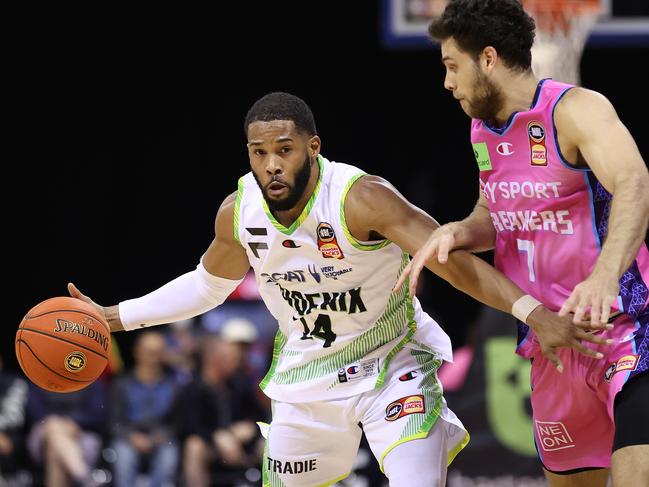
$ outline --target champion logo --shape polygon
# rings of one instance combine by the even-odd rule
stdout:
[[[512,144],[508,142],[503,142],[497,145],[497,152],[502,155],[507,156],[511,155],[515,153],[513,149],[513,144]]]
[[[297,245],[295,241],[289,239],[282,241],[282,246],[286,248],[298,248],[302,246],[298,245]]]

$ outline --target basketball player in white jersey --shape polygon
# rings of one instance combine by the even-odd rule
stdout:
[[[237,286],[250,267],[254,269],[261,296],[279,324],[272,365],[260,386],[273,401],[273,419],[262,428],[267,441],[263,470],[265,486],[316,486],[332,484],[348,475],[364,431],[371,448],[392,486],[445,486],[447,465],[468,441],[468,433],[446,405],[435,372],[443,360],[451,360],[451,344],[446,334],[422,309],[406,287],[392,292],[398,277],[409,261],[408,254],[415,252],[438,225],[432,218],[406,201],[387,181],[345,164],[331,162],[320,155],[321,143],[310,108],[301,99],[286,93],[270,93],[256,102],[247,114],[245,124],[251,171],[239,180],[238,190],[225,199],[216,215],[215,238],[195,269],[145,296],[105,308],[97,305],[115,331],[173,322],[206,312],[224,301]],[[524,293],[493,268],[471,254],[455,253],[444,266],[431,259],[430,268],[452,284],[490,306],[507,311]],[[574,327],[569,321],[538,307],[527,320],[533,326]],[[71,295],[93,303],[70,283]],[[576,329],[583,337],[599,344],[599,339]]]

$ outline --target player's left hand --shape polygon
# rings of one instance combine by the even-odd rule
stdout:
[[[608,322],[611,310],[611,306],[615,301],[619,293],[619,282],[614,274],[594,271],[588,278],[580,283],[576,286],[567,300],[565,301],[558,314],[565,317],[568,313],[574,312],[573,322],[577,323],[582,322],[587,312],[590,312],[590,323],[594,325],[598,323],[604,323]]]

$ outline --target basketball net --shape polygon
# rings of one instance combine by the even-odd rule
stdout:
[[[533,70],[538,78],[552,78],[558,81],[580,85],[580,63],[585,44],[593,27],[597,22],[601,9],[601,4],[599,0],[522,0],[523,5],[527,12],[536,20],[536,36],[532,51],[532,58]]]

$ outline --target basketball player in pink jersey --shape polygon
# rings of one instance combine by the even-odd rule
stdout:
[[[472,119],[471,137],[480,177],[480,196],[474,211],[465,219],[436,229],[402,276],[411,276],[411,290],[415,289],[417,277],[425,262],[435,258],[442,264],[453,249],[480,250],[495,248],[495,266],[529,294],[514,305],[514,314],[523,319],[540,303],[563,314],[574,313],[575,324],[588,315],[592,324],[612,322],[614,326],[600,332],[612,342],[608,347],[588,344],[604,353],[602,361],[577,353],[572,343],[550,335],[538,336],[520,322],[518,354],[532,360],[532,403],[536,446],[550,486],[605,486],[610,467],[615,487],[649,486],[649,290],[649,254],[643,240],[646,235],[649,211],[649,174],[633,139],[606,98],[598,93],[547,79],[537,80],[531,68],[531,50],[536,26],[517,0],[451,0],[440,18],[433,21],[428,32],[441,43],[442,60],[446,68],[445,85]]]

